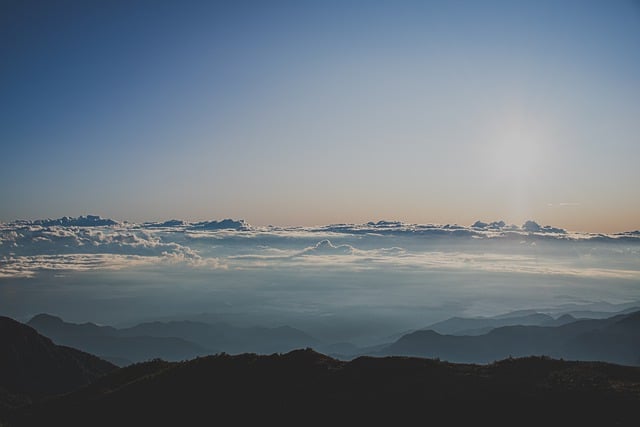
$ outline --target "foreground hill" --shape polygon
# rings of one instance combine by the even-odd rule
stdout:
[[[14,406],[18,406],[42,397],[68,392],[90,383],[99,377],[115,370],[116,366],[94,356],[72,348],[56,345],[49,339],[39,334],[32,328],[7,317],[0,317],[0,412]]]
[[[177,363],[154,361],[123,368],[76,392],[33,406],[14,415],[11,425],[20,426],[52,425],[83,426],[89,421],[92,426],[131,425],[154,425],[159,426],[228,424],[241,426],[256,421],[263,425],[325,425],[407,423],[460,425],[466,423],[489,425],[628,425],[636,418],[640,400],[640,369],[600,363],[570,362],[541,358],[510,359],[484,366],[455,364],[426,359],[399,357],[378,358],[362,357],[349,362],[336,360],[308,349],[295,351],[282,355],[260,356],[253,354],[231,356],[223,354]]]

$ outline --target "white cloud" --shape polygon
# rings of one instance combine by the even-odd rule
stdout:
[[[180,262],[192,265],[205,265],[217,268],[223,266],[215,257],[205,260],[193,249],[175,242],[167,241],[155,234],[128,226],[101,227],[49,226],[16,224],[12,227],[5,224],[0,230],[0,277],[30,277],[40,270],[71,270],[82,271],[107,268],[114,269],[157,263]]]
[[[317,227],[254,227],[240,221],[189,223],[177,220],[155,226],[120,223],[104,226],[76,225],[87,222],[71,218],[64,221],[54,220],[0,224],[0,277],[29,277],[42,270],[80,270],[125,268],[154,264],[182,264],[204,268],[240,268],[339,266],[358,270],[380,268],[451,269],[509,273],[638,278],[637,254],[640,247],[640,231],[612,235],[573,233],[529,221],[522,227],[508,225],[502,221],[486,222],[479,221],[469,227],[455,225],[411,224],[384,221],[361,224],[342,224]],[[577,258],[576,253],[588,253],[590,247],[605,241],[593,258]]]
[[[0,261],[0,277],[31,277],[41,270],[45,270],[86,271],[98,269],[118,269],[153,263],[154,261],[153,257],[147,257],[132,255],[102,254],[67,254],[63,255],[46,255],[20,256],[5,258]]]
[[[337,245],[332,244],[330,240],[326,239],[319,242],[313,246],[305,248],[298,256],[315,255],[340,255],[353,254],[355,250],[352,246],[348,245]]]

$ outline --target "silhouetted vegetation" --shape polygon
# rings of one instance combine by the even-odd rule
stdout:
[[[360,357],[348,362],[335,359],[308,349],[267,356],[252,354],[230,355],[223,353],[182,362],[168,362],[158,359],[118,369],[109,363],[77,350],[56,345],[29,327],[7,318],[0,318],[0,332],[5,345],[0,353],[0,422],[13,427],[52,425],[74,426],[153,425],[159,426],[262,423],[272,425],[416,424],[549,425],[628,425],[636,420],[640,406],[640,368],[597,362],[564,361],[545,357],[511,358],[485,365],[462,364],[412,357]],[[635,330],[636,315],[626,318],[617,328]]]
[[[87,353],[72,348],[56,345],[49,339],[39,334],[32,328],[7,317],[0,317],[0,417],[11,409],[29,404],[33,400],[74,390],[93,381],[117,368],[112,364]]]
[[[16,426],[42,425],[46,422],[65,426],[96,425],[208,425],[220,422],[239,424],[254,422],[270,425],[342,425],[346,423],[454,423],[478,422],[484,425],[625,425],[635,418],[640,402],[640,369],[603,363],[569,362],[540,357],[505,360],[488,365],[454,364],[435,360],[404,357],[371,358],[362,357],[349,362],[339,361],[307,349],[281,355],[261,356],[250,354],[232,356],[221,354],[179,363],[153,361],[123,368],[76,392],[23,409],[12,418]]]

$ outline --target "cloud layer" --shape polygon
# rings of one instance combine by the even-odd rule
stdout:
[[[502,221],[484,222],[479,220],[470,226],[423,224],[382,221],[359,224],[337,224],[314,227],[254,227],[241,220],[206,221],[193,223],[177,220],[136,224],[111,220],[89,215],[85,217],[24,221],[0,224],[0,277],[31,277],[39,271],[52,270],[84,271],[98,269],[119,269],[153,265],[163,266],[180,264],[202,268],[232,268],[349,266],[354,269],[371,269],[380,267],[471,270],[536,274],[560,274],[596,277],[638,277],[637,261],[640,248],[640,231],[610,235],[577,233],[528,221],[521,226],[509,225]]]
[[[383,342],[393,333],[421,327],[448,317],[496,314],[512,310],[588,301],[626,302],[640,300],[640,232],[607,235],[576,233],[530,222],[518,227],[499,221],[479,221],[470,226],[402,223],[389,221],[309,227],[256,227],[237,220],[190,222],[178,220],[139,224],[86,217],[0,224],[0,312],[25,319],[39,312],[51,312],[82,321],[117,323],[126,318],[137,321],[187,313],[214,313],[216,319],[239,325],[295,326],[331,343],[346,341],[367,345]]]

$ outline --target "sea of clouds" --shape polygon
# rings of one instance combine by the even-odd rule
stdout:
[[[41,311],[56,314],[71,320],[116,324],[197,313],[213,313],[222,320],[242,325],[292,325],[332,342],[347,341],[365,344],[385,339],[387,334],[415,328],[455,315],[489,315],[519,309],[604,301],[616,303],[640,300],[640,232],[609,234],[577,233],[529,221],[518,226],[498,221],[459,225],[415,224],[387,221],[307,227],[253,226],[240,220],[188,222],[179,220],[141,223],[122,222],[93,216],[47,220],[0,223],[0,312],[25,320]]]
[[[0,224],[0,277],[34,277],[39,271],[110,269],[134,268],[138,266],[184,264],[195,268],[212,269],[226,268],[242,269],[280,266],[301,267],[339,267],[360,270],[386,266],[390,268],[459,269],[610,277],[638,278],[638,256],[640,249],[640,231],[615,234],[577,233],[528,221],[521,226],[509,225],[501,221],[487,223],[479,221],[470,226],[422,224],[383,221],[360,224],[337,224],[314,227],[254,227],[241,220],[206,221],[193,223],[177,220],[137,224],[111,220],[89,215],[76,218],[66,217],[52,220],[20,221]]]

